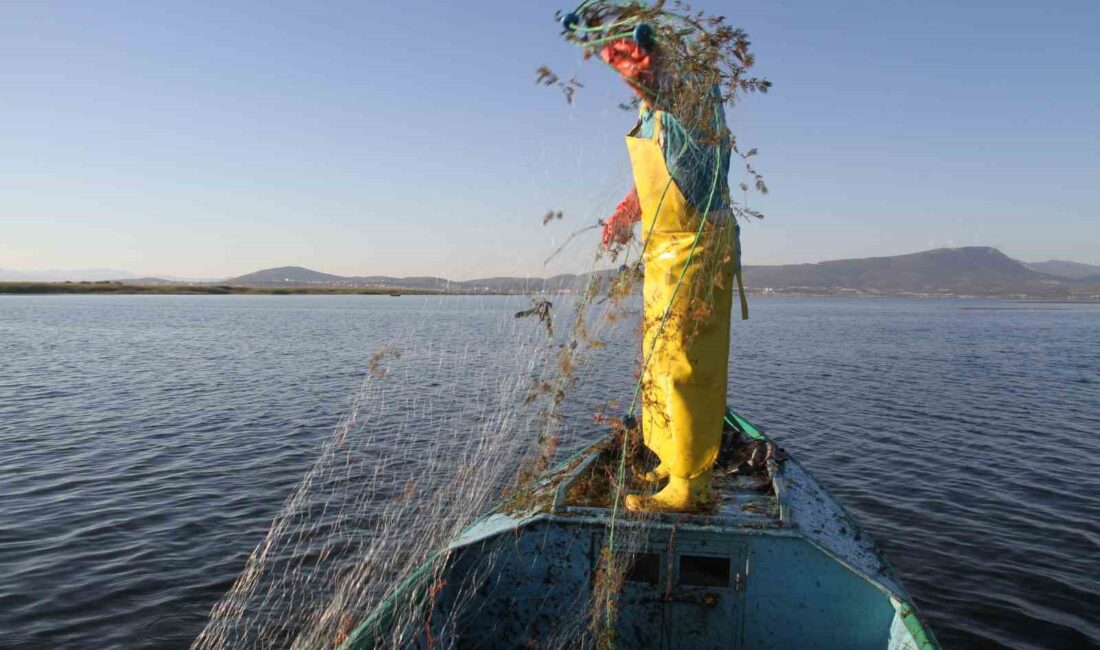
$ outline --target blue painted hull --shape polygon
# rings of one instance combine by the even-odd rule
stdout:
[[[621,582],[602,586],[601,555],[607,548],[613,509],[576,498],[577,487],[597,468],[603,446],[595,445],[566,465],[549,474],[520,510],[503,507],[465,531],[431,567],[398,588],[401,593],[357,628],[347,645],[355,649],[396,645],[427,648],[608,647],[633,648],[768,648],[929,649],[937,647],[891,568],[836,500],[795,460],[770,457],[756,477],[728,474],[715,481],[721,502],[714,514],[616,517],[616,550],[625,563]],[[768,442],[757,429],[731,411],[726,421],[752,444]],[[594,608],[606,607],[610,597],[613,610],[609,625],[586,627]]]

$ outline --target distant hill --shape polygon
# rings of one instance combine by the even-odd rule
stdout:
[[[288,286],[318,284],[338,285],[346,283],[349,279],[344,277],[320,272],[297,266],[287,266],[261,270],[241,276],[226,279],[220,283],[228,285],[259,286],[284,285]]]
[[[944,248],[906,255],[840,260],[809,264],[746,267],[744,275],[747,286],[756,289],[792,290],[797,289],[838,291],[843,290],[888,294],[905,293],[945,293],[987,295],[1014,295],[1053,296],[1070,292],[1070,283],[1064,278],[1035,271],[991,247],[965,247],[961,248]]]
[[[1096,276],[1100,277],[1100,266],[1070,261],[1056,260],[1050,260],[1042,262],[1024,263],[1028,268],[1035,271],[1048,274],[1078,280],[1085,279],[1091,276]]]

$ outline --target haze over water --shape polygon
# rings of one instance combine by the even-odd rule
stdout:
[[[231,296],[1,296],[0,301],[0,647],[187,647],[347,408],[374,354],[396,332],[412,346],[465,354],[476,367],[515,368],[508,326],[524,299],[503,297]],[[1100,645],[1100,435],[1100,306],[962,300],[753,299],[751,321],[735,322],[729,403],[787,447],[843,502],[883,549],[945,647],[1077,648]],[[629,338],[620,336],[601,354],[576,396],[571,420],[583,438],[600,435],[590,422],[593,405],[629,393],[632,362]],[[393,363],[422,364],[424,398],[457,408],[492,392],[492,386],[466,386],[467,376],[433,376],[432,354],[409,354]]]

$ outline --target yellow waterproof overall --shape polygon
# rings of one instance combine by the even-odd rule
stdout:
[[[709,470],[717,458],[726,403],[731,307],[736,249],[732,217],[725,223],[703,223],[705,217],[688,201],[670,175],[660,143],[662,116],[657,114],[653,138],[636,137],[637,128],[626,138],[642,215],[645,266],[643,359],[642,424],[645,444],[660,458],[662,470],[667,470],[670,481],[692,486],[690,504],[679,498],[627,501],[633,509],[693,509],[709,498]],[[727,179],[717,179],[723,186]]]

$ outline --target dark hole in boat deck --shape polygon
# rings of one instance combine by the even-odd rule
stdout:
[[[661,560],[659,555],[654,553],[639,554],[634,556],[633,561],[626,575],[626,580],[632,582],[647,583],[653,585],[657,585],[659,581]]]
[[[683,555],[680,559],[680,584],[687,586],[718,587],[724,588],[729,586],[730,570],[730,559],[726,557],[718,557]]]

